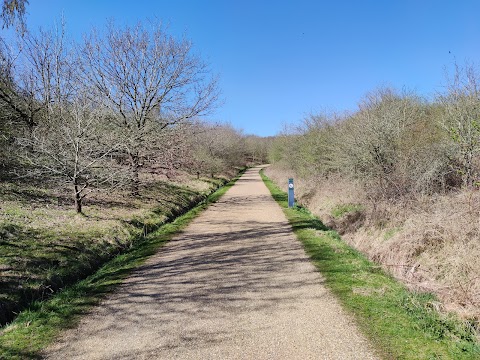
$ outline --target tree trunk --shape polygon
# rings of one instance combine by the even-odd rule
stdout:
[[[75,194],[75,208],[77,213],[82,213],[82,198],[77,184],[74,184]]]
[[[140,182],[139,177],[139,170],[140,166],[139,159],[138,155],[132,154],[130,155],[131,163],[131,173],[132,177],[131,182],[131,194],[134,196],[139,196],[139,186]]]

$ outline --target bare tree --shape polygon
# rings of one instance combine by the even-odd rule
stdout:
[[[39,29],[37,35],[30,33],[23,37],[23,50],[35,79],[35,86],[32,90],[36,91],[36,97],[47,107],[54,103],[62,103],[70,99],[74,89],[72,83],[75,67],[73,53],[66,37],[65,28],[65,24],[63,21],[58,27],[49,30]]]
[[[21,118],[30,131],[23,136],[19,136],[17,143],[21,145],[23,150],[22,157],[32,166],[24,169],[29,176],[45,176],[64,180],[72,184],[76,211],[81,213],[83,199],[93,188],[107,183],[111,186],[120,182],[120,174],[121,166],[111,157],[120,147],[111,125],[105,119],[108,114],[100,107],[96,107],[86,95],[89,91],[85,88],[76,73],[76,55],[67,41],[64,22],[58,27],[52,30],[39,29],[36,33],[27,32],[19,38],[20,56],[15,70],[16,97],[11,97],[10,107],[17,106]]]
[[[111,130],[105,127],[105,113],[100,109],[93,108],[85,96],[78,96],[69,106],[62,109],[61,116],[52,116],[50,121],[41,123],[34,129],[31,137],[19,139],[20,144],[27,149],[24,154],[24,159],[33,165],[29,173],[30,176],[46,176],[67,181],[72,187],[76,211],[81,214],[83,200],[92,189],[107,185],[110,188],[120,184],[124,170],[115,160],[113,155],[121,146],[116,140]]]
[[[17,62],[20,55],[19,51],[14,49],[4,41],[4,39],[0,38],[0,102],[2,113],[3,121],[11,123],[19,122],[31,128],[33,127],[35,123],[32,112],[29,110],[28,105],[24,98],[22,89],[18,86],[17,81],[18,66]]]
[[[423,113],[421,98],[412,93],[399,93],[392,89],[386,88],[381,88],[368,94],[360,105],[360,110],[341,124],[336,153],[333,158],[339,169],[348,169],[353,177],[361,179],[376,196],[387,197],[397,197],[408,191],[411,186],[410,176],[412,163],[411,148],[408,144],[414,133],[417,124]]]
[[[15,53],[4,44],[2,54],[2,73],[0,79],[0,101],[7,112],[11,121],[15,121],[27,127],[30,132],[41,121],[47,121],[54,110],[58,112],[62,108],[63,104],[71,99],[74,90],[73,81],[75,67],[73,53],[67,43],[65,32],[65,25],[63,22],[60,27],[53,30],[47,30],[39,29],[37,33],[27,32],[18,37]]]
[[[129,161],[132,180],[132,192],[135,196],[139,190],[139,171],[145,158],[149,156],[149,147],[158,140],[159,132],[171,126],[208,113],[215,105],[218,98],[217,81],[209,75],[208,66],[197,56],[193,54],[191,43],[185,39],[177,40],[168,34],[161,25],[146,26],[140,23],[134,27],[117,28],[112,22],[107,28],[105,33],[102,37],[96,31],[87,37],[81,50],[83,76],[92,89],[93,99],[109,109],[115,117],[115,122],[123,141]]]
[[[8,101],[9,97],[15,92],[14,73],[14,57],[12,53],[11,49],[4,40],[0,36],[0,109],[2,117],[12,117],[10,105]],[[2,119],[2,123],[7,120]]]
[[[10,141],[15,131],[14,126],[12,126],[12,116],[10,106],[5,101],[3,97],[14,87],[12,72],[12,67],[13,67],[11,54],[8,47],[0,37],[0,166],[3,167],[8,163],[8,157]]]
[[[65,23],[63,22],[53,29],[46,30],[41,28],[35,33],[28,32],[19,38],[19,46],[22,52],[22,63],[20,67],[17,82],[21,88],[23,96],[33,112],[39,112],[44,121],[48,121],[53,112],[61,112],[62,107],[72,99],[75,91],[76,59],[65,33]]]

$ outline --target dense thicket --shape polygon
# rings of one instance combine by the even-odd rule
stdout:
[[[312,115],[305,120],[302,125],[279,136],[274,143],[270,153],[271,162],[282,163],[304,177],[328,177],[335,174],[360,181],[371,198],[393,199],[414,194],[428,194],[448,191],[455,188],[476,186],[480,169],[479,155],[480,145],[480,94],[478,86],[478,77],[473,66],[468,65],[463,68],[457,66],[454,74],[449,80],[446,92],[429,103],[412,92],[399,92],[389,88],[382,88],[366,95],[356,112],[341,116],[333,114]]]

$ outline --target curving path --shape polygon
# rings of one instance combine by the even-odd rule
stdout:
[[[76,329],[67,331],[57,343],[47,350],[45,357],[51,359],[260,359],[377,359],[376,355],[334,298],[322,284],[322,278],[309,261],[301,245],[295,237],[280,207],[276,204],[259,176],[257,167],[248,171],[217,203],[212,205],[180,234],[126,280],[122,286],[89,315],[84,318]]]

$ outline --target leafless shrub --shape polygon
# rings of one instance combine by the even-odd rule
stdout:
[[[291,169],[297,174],[302,177],[307,178],[314,176],[326,176],[338,170],[334,158],[336,150],[337,140],[336,124],[342,119],[339,115],[326,113],[318,115],[312,114],[306,117],[300,125],[294,127],[286,128],[282,134],[276,137],[275,141],[270,146],[270,159],[273,164],[280,163],[285,167]]]
[[[361,105],[359,111],[342,124],[339,146],[339,160],[343,167],[351,171],[349,175],[362,180],[367,191],[374,200],[378,198],[398,198],[412,192],[427,192],[433,189],[438,189],[438,183],[442,184],[448,158],[443,154],[445,150],[439,132],[429,114],[430,108],[413,94],[399,94],[389,89],[382,89],[368,96]]]
[[[441,121],[443,127],[449,135],[454,145],[454,152],[452,156],[456,161],[454,170],[460,174],[465,187],[473,186],[478,178],[480,169],[476,165],[480,151],[480,124],[479,120],[480,114],[480,76],[474,65],[468,64],[462,67],[455,63],[455,70],[453,76],[448,77],[447,94],[439,96],[439,100],[443,107],[444,111]]]

